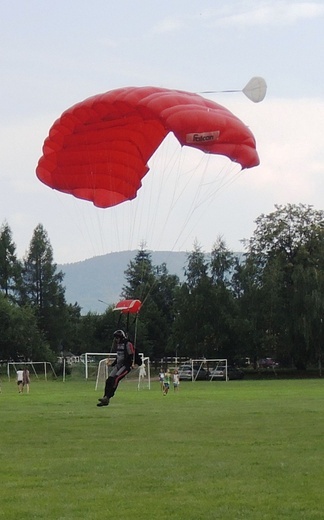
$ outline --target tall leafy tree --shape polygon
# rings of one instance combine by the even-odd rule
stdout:
[[[38,361],[53,361],[53,354],[44,341],[44,338],[39,330],[35,314],[30,306],[24,306],[20,307],[9,300],[0,294],[0,344],[1,360],[25,361],[29,360]]]
[[[237,340],[240,346],[239,349],[242,357],[248,356],[256,366],[258,359],[269,356],[277,357],[277,351],[271,341],[271,337],[276,337],[278,322],[280,296],[277,291],[278,285],[278,278],[280,275],[280,269],[276,270],[274,265],[263,275],[263,268],[258,260],[258,258],[250,254],[242,262],[237,262],[233,276],[233,287],[235,291],[235,295],[238,313],[237,326]]]
[[[314,361],[318,345],[319,329],[323,319],[324,295],[322,283],[323,277],[323,267],[324,212],[302,204],[296,205],[289,204],[285,206],[276,206],[275,211],[268,215],[261,215],[256,222],[257,226],[253,236],[247,243],[250,261],[257,265],[261,282],[263,289],[272,287],[271,292],[264,290],[260,312],[272,316],[270,329],[273,339],[275,336],[283,357],[288,356],[298,369],[305,369],[310,362]],[[269,293],[274,304],[269,314]]]

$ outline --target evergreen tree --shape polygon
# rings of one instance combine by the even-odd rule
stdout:
[[[125,272],[126,283],[123,287],[121,297],[126,298],[138,299],[143,302],[146,298],[150,296],[151,289],[155,285],[156,279],[152,262],[151,253],[145,249],[145,244],[142,244],[134,259],[129,262],[129,265]]]
[[[212,280],[213,284],[222,284],[230,287],[230,276],[232,273],[235,263],[235,259],[233,253],[228,250],[225,242],[222,237],[218,237],[212,249],[211,253],[210,268]]]
[[[0,289],[6,297],[10,297],[13,301],[17,295],[18,288],[20,281],[22,267],[16,256],[16,247],[12,239],[12,233],[8,224],[4,223],[0,229]]]
[[[214,315],[214,297],[211,280],[208,274],[209,265],[199,244],[195,242],[193,251],[188,255],[187,264],[185,271],[186,280],[177,292],[176,303],[177,312],[174,325],[174,337],[173,341],[177,344],[177,350],[180,355],[198,358],[208,356],[214,337],[213,323]]]
[[[131,261],[125,273],[127,284],[123,287],[122,298],[139,299],[142,303],[142,307],[139,315],[138,324],[138,341],[146,354],[156,358],[163,357],[166,353],[168,341],[173,320],[173,313],[174,291],[179,281],[177,276],[169,275],[166,265],[158,266],[153,266],[150,252],[146,250],[144,244],[142,244],[133,261]]]
[[[185,269],[186,282],[190,291],[197,287],[202,283],[200,282],[206,281],[208,277],[208,270],[209,266],[205,258],[205,254],[202,251],[200,246],[197,241],[195,241],[193,251],[188,255],[187,260],[187,266]]]
[[[35,229],[31,240],[29,250],[24,261],[23,278],[23,285],[21,289],[21,302],[30,304],[35,310],[38,320],[39,328],[43,331],[53,350],[58,351],[65,334],[67,316],[65,298],[65,290],[62,284],[64,274],[61,272],[57,272],[57,267],[53,260],[53,251],[47,233],[40,223]]]
[[[210,259],[210,266],[211,278],[213,289],[213,303],[214,307],[213,324],[213,344],[214,344],[212,355],[219,357],[225,357],[231,361],[233,361],[240,356],[240,343],[238,339],[237,322],[237,307],[232,284],[233,269],[235,265],[236,261],[233,253],[229,251],[224,240],[220,237],[218,237],[212,249]]]

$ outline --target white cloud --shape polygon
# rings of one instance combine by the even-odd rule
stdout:
[[[317,2],[293,2],[289,0],[283,1],[267,1],[261,2],[252,0],[236,4],[234,10],[231,4],[221,10],[210,12],[208,16],[210,22],[215,25],[220,26],[230,25],[239,26],[288,25],[295,24],[302,20],[317,18],[324,15],[324,5]]]
[[[162,34],[167,33],[174,32],[180,29],[184,26],[184,22],[182,21],[186,18],[180,19],[180,17],[170,17],[162,20],[153,27],[151,31],[152,34]]]

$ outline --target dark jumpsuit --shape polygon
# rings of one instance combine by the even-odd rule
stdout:
[[[134,351],[134,347],[132,343],[126,340],[124,342],[118,343],[116,351],[117,356],[115,360],[112,365],[112,369],[106,381],[105,386],[104,397],[110,398],[113,397],[120,381],[131,371],[133,362]]]

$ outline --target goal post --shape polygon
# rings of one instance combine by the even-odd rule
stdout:
[[[191,359],[186,362],[182,363],[182,365],[190,365],[191,369],[192,381],[196,381],[199,376],[199,372],[206,369],[207,366],[207,371],[216,369],[220,366],[225,366],[225,380],[228,381],[228,364],[227,359],[223,358],[200,358],[198,359]],[[213,380],[213,376],[211,376],[210,380]],[[181,370],[181,365],[180,368]]]
[[[113,357],[115,355],[106,352],[102,353],[103,352],[87,352],[80,356],[80,360],[84,363],[85,369],[85,378],[88,379],[92,377],[93,377],[94,372],[96,375],[99,365],[100,361],[109,357]]]
[[[218,366],[225,367],[225,381],[229,381],[228,372],[228,363],[227,359],[215,359],[217,360],[212,360],[216,362],[216,365],[214,366],[214,370],[216,370],[220,367]],[[214,381],[212,380],[216,377],[212,374],[210,378],[210,381]]]
[[[47,378],[48,372],[51,372],[54,377],[57,378],[54,368],[52,363],[43,361],[44,362],[34,362],[31,361],[27,362],[7,362],[7,374],[9,382],[10,380],[10,369],[13,368],[16,375],[18,368],[25,367],[29,368],[30,371],[32,371],[36,378],[39,379],[39,375],[37,372],[36,368],[41,368],[44,375],[45,381]]]
[[[131,380],[137,382],[137,390],[146,389],[144,388],[151,389],[150,361],[150,357],[145,357],[141,352],[140,354],[142,361],[142,365],[133,369],[126,377],[125,379],[130,381]],[[95,386],[95,390],[97,390],[99,386],[103,387],[112,367],[107,364],[108,360],[116,357],[116,353],[111,353],[113,354],[106,355],[107,357],[100,360],[98,367]]]

